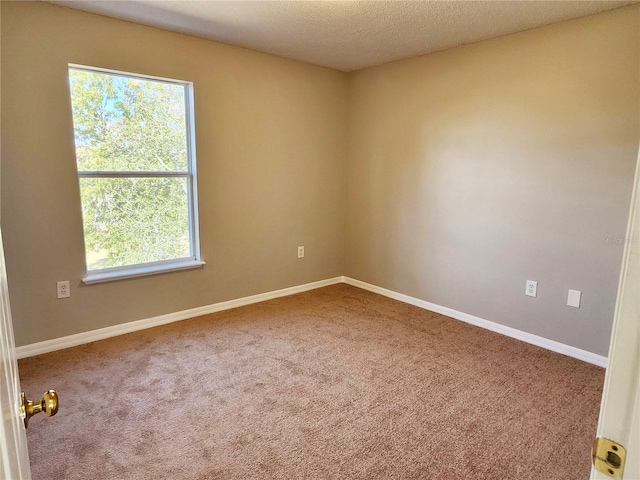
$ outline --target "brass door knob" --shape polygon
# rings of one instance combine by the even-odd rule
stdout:
[[[21,393],[21,412],[24,420],[25,428],[28,428],[29,419],[37,413],[43,412],[48,416],[53,416],[58,412],[59,404],[58,396],[55,390],[49,390],[44,393],[42,399],[38,402],[27,400],[24,392]]]

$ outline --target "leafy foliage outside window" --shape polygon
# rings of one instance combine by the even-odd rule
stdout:
[[[191,210],[192,182],[188,144],[186,84],[71,67],[69,71],[75,138],[76,155],[80,184],[87,265],[88,271],[194,257],[192,218]]]

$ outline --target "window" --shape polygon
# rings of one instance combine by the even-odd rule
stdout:
[[[84,282],[91,283],[200,266],[197,220],[193,100],[193,88],[191,83],[73,65],[69,65],[69,75],[77,168],[80,187],[87,272]]]

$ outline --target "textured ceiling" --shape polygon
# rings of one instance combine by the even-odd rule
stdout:
[[[428,53],[511,33],[596,13],[638,2],[632,1],[375,1],[312,0],[286,1],[279,0],[263,1],[238,0],[214,1],[100,0],[51,1],[69,7],[180,32],[345,71],[351,71],[407,57]]]

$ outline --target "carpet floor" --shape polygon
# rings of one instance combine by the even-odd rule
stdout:
[[[591,443],[595,433],[604,376],[604,369],[341,283],[340,284],[21,360],[19,365],[23,388],[32,398],[53,387],[59,392],[61,408],[56,418],[34,417],[27,432],[34,480],[77,479],[417,479],[498,479],[583,480],[589,477]]]

